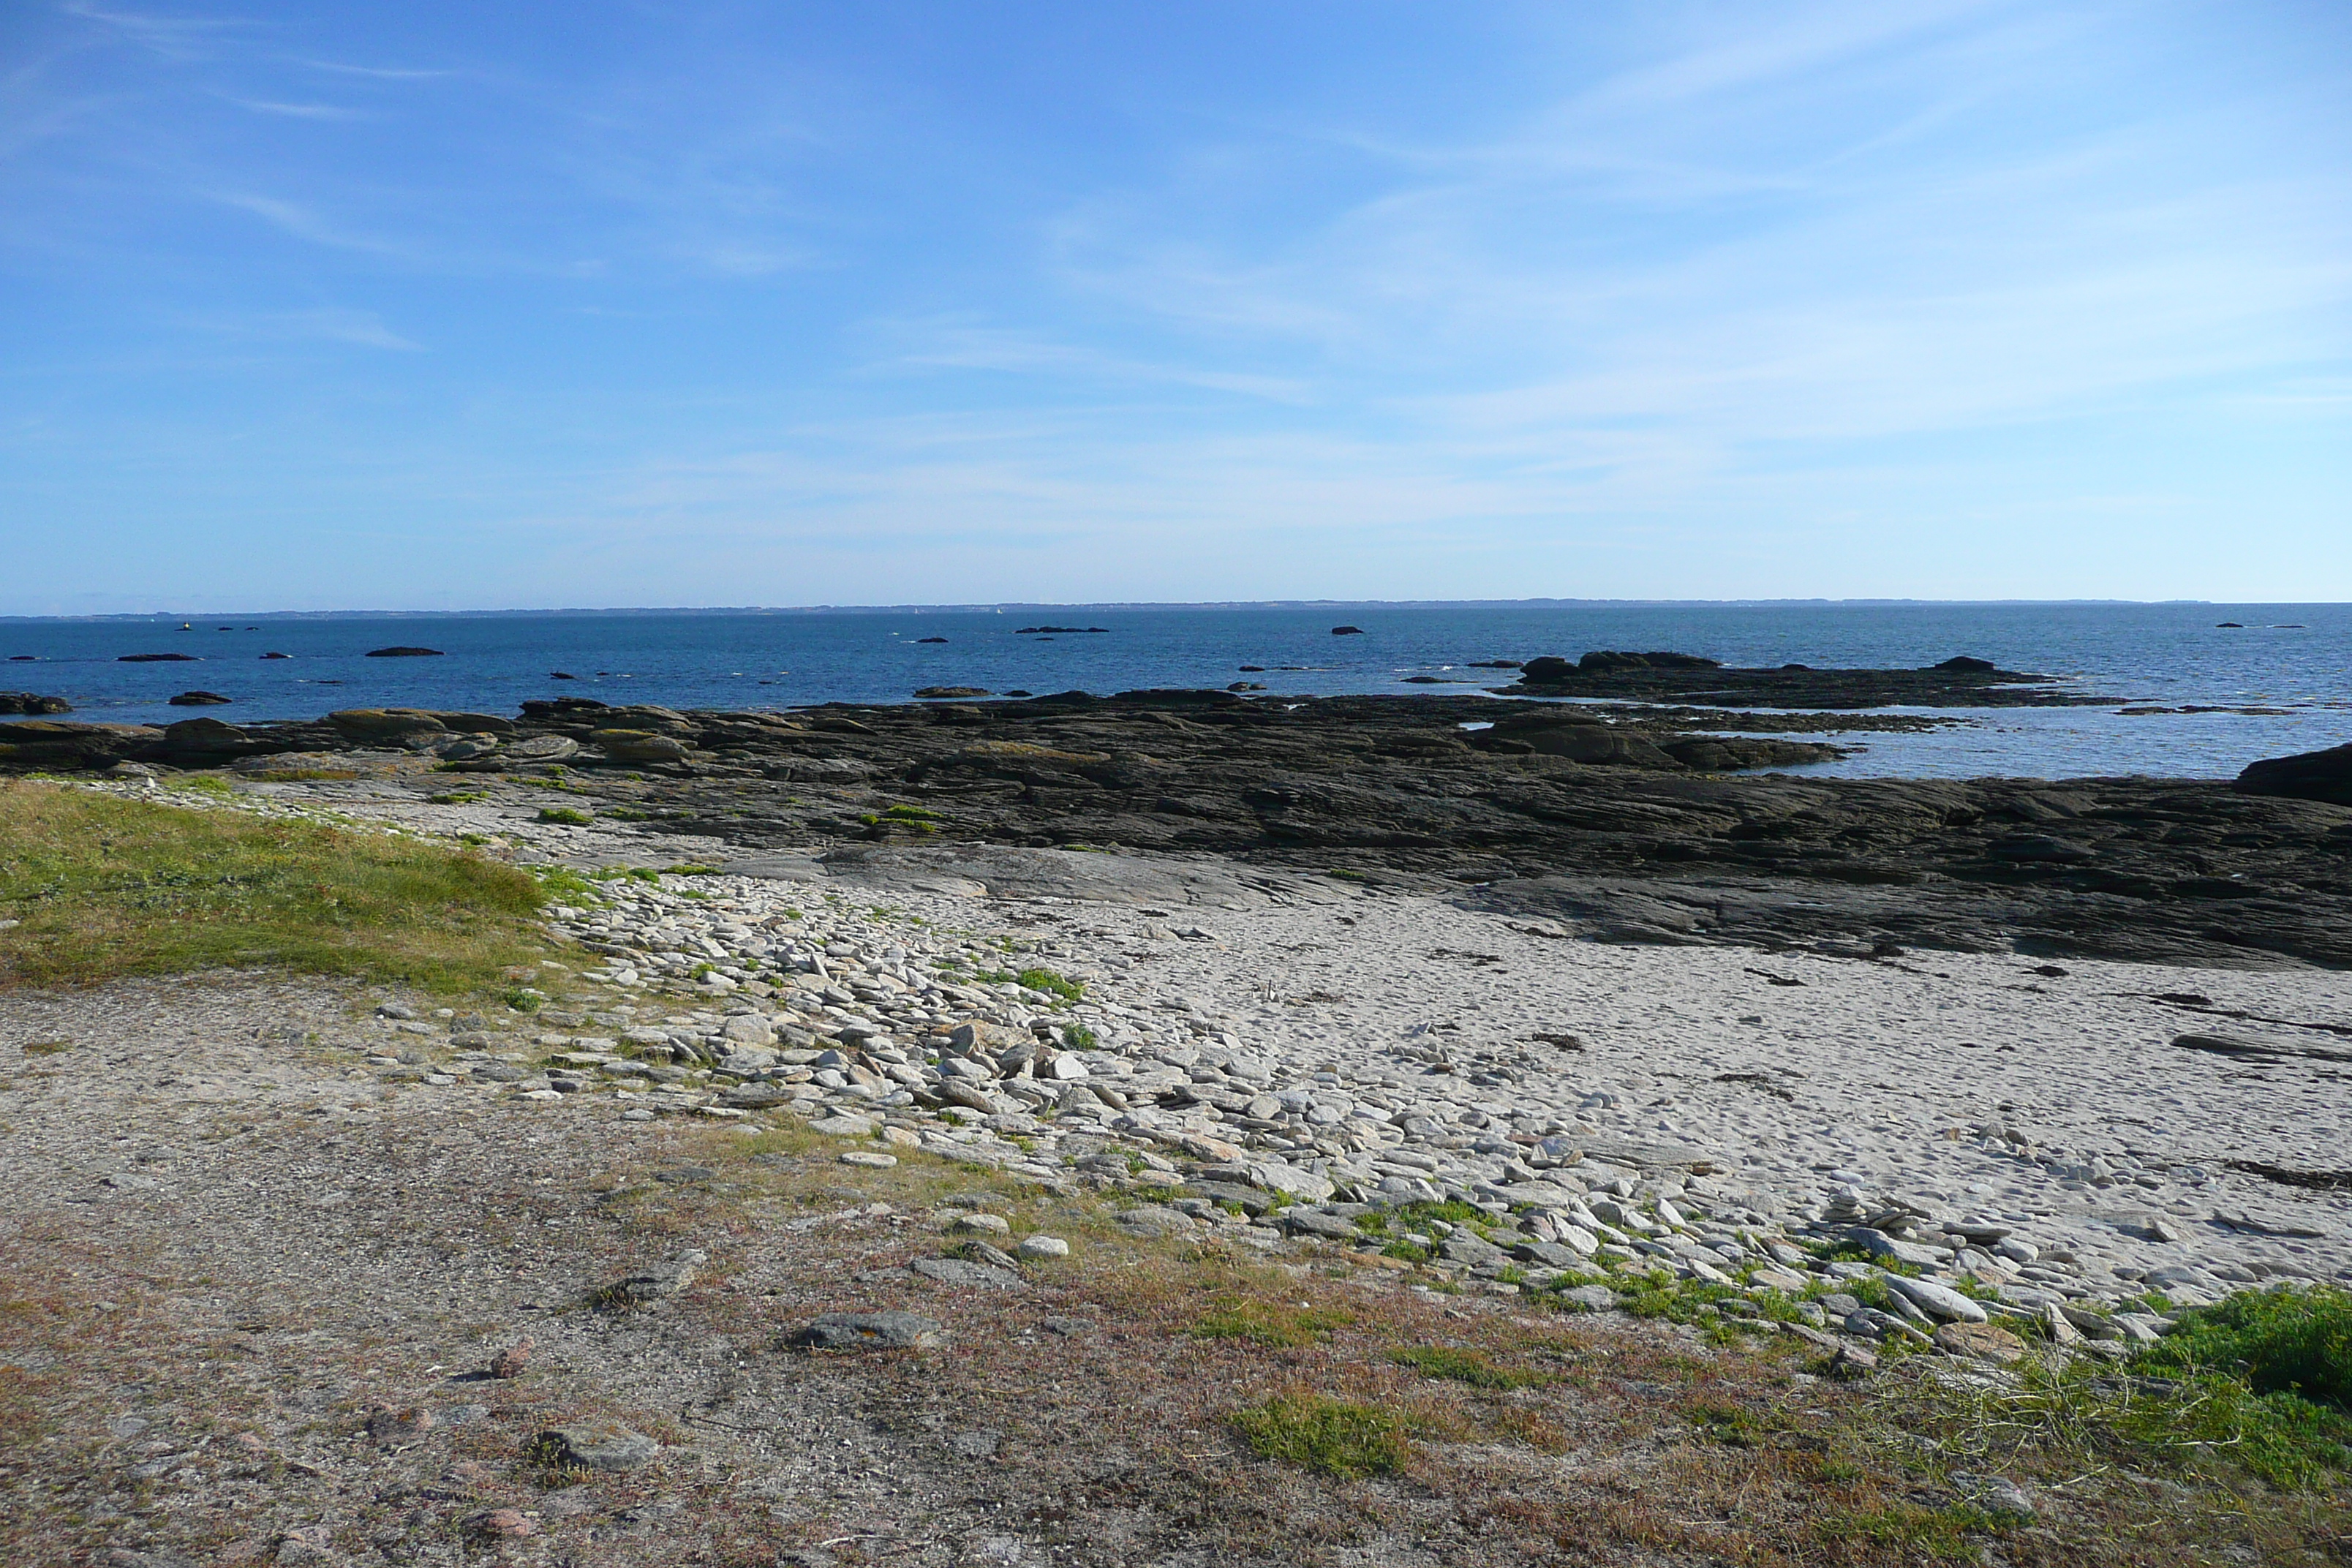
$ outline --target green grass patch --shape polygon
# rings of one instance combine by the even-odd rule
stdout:
[[[1681,1280],[1659,1269],[1642,1275],[1621,1275],[1606,1281],[1619,1295],[1618,1308],[1634,1317],[1713,1326],[1723,1321],[1711,1310],[1716,1302],[1736,1299],[1748,1300],[1738,1289],[1693,1280]]]
[[[1337,1479],[1350,1479],[1391,1473],[1402,1468],[1411,1452],[1403,1421],[1395,1414],[1370,1405],[1311,1394],[1289,1394],[1234,1412],[1232,1424],[1252,1452],[1260,1458],[1288,1462]]]
[[[1237,1339],[1273,1348],[1296,1348],[1312,1343],[1354,1321],[1353,1314],[1343,1310],[1291,1305],[1249,1298],[1227,1298],[1221,1300],[1188,1331],[1195,1337],[1208,1339]]]
[[[546,894],[525,871],[417,839],[308,823],[195,810],[17,780],[0,784],[0,911],[23,923],[0,934],[0,986],[84,984],[124,975],[181,973],[226,965],[261,965],[462,992],[500,989],[509,967],[534,963],[543,951],[530,924]]]
[[[600,907],[606,902],[597,884],[571,867],[559,865],[530,867],[529,871],[539,882],[549,901],[572,906]]]
[[[569,807],[543,807],[537,812],[536,820],[543,824],[579,826],[588,826],[594,820],[589,812]]]
[[[1066,1048],[1079,1051],[1091,1050],[1098,1045],[1097,1037],[1092,1029],[1083,1024],[1073,1024],[1063,1026],[1061,1033]]]
[[[2000,1530],[2001,1522],[1980,1510],[1963,1504],[1934,1509],[1899,1502],[1885,1508],[1829,1514],[1818,1525],[1823,1537],[1843,1543],[1865,1543],[1933,1560],[1977,1562],[1980,1557],[1979,1544],[1969,1537]]]
[[[285,783],[312,781],[351,781],[361,776],[356,770],[337,768],[296,767],[292,768],[269,768],[247,770],[242,776],[249,782],[270,783]]]
[[[2305,1397],[2285,1384],[2325,1379],[2329,1329],[2344,1291],[2322,1288],[2273,1302],[2257,1291],[2233,1296],[2117,1369],[2081,1358],[2052,1371],[2029,1361],[2015,1389],[1993,1390],[1958,1403],[1946,1392],[1936,1408],[1909,1413],[1915,1429],[1938,1431],[1947,1455],[1966,1455],[1977,1468],[1998,1467],[2027,1454],[2063,1455],[2067,1466],[2114,1465],[2135,1469],[2168,1469],[2240,1488],[2248,1475],[2284,1492],[2339,1489],[2352,1473],[2352,1411]],[[2225,1342],[2236,1335],[2241,1353],[2223,1366],[2199,1359]],[[2267,1387],[2260,1390],[2251,1380],[2258,1365]]]
[[[2141,1367],[2218,1370],[2236,1373],[2258,1394],[2289,1394],[2352,1416],[2352,1290],[2320,1285],[2315,1288],[2239,1292],[2214,1306],[2183,1311],[2173,1332],[2136,1358]]]
[[[1066,1002],[1076,1002],[1084,995],[1083,984],[1064,977],[1050,969],[1030,968],[1022,971],[1014,977],[1017,983],[1024,987],[1055,996]]]
[[[1476,1388],[1503,1391],[1542,1386],[1559,1381],[1556,1375],[1505,1367],[1477,1350],[1443,1346],[1417,1346],[1391,1351],[1390,1359],[1396,1363],[1414,1369],[1428,1377],[1465,1384]]]
[[[857,819],[863,825],[877,831],[898,828],[919,834],[931,834],[940,831],[940,820],[937,814],[918,806],[901,804],[889,806],[879,812],[861,814]]]

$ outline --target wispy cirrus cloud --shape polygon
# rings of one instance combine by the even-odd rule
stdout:
[[[387,81],[415,81],[445,79],[463,74],[456,68],[397,68],[368,66],[352,63],[313,58],[298,58],[291,62],[304,68],[338,75]]]
[[[106,29],[113,35],[164,58],[181,61],[196,58],[212,52],[206,47],[230,35],[253,31],[255,24],[247,17],[185,16],[125,9],[91,4],[89,0],[66,0],[58,8],[62,14]]]
[[[352,232],[307,205],[251,192],[214,191],[200,193],[206,200],[253,215],[289,237],[331,248],[384,256],[413,256],[413,247],[380,237]]]
[[[231,97],[226,100],[252,112],[287,118],[331,121],[354,121],[372,118],[364,111],[333,104],[286,102]]]
[[[1314,394],[1306,379],[1194,366],[1177,360],[1154,360],[1110,353],[1088,344],[1052,339],[1033,331],[953,321],[876,323],[875,334],[896,344],[867,365],[869,374],[910,371],[978,371],[1101,383],[1160,384],[1182,385],[1294,405],[1310,400]]]
[[[425,345],[389,328],[376,311],[345,307],[320,306],[300,309],[206,313],[189,318],[189,324],[212,334],[258,342],[318,342],[404,353],[424,353]]]

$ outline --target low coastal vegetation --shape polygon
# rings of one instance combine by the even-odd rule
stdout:
[[[536,961],[545,950],[531,923],[545,895],[530,874],[476,855],[377,831],[195,810],[80,791],[33,780],[0,782],[0,986],[82,985],[113,978],[252,965],[409,984],[443,994],[499,989],[509,969]]]

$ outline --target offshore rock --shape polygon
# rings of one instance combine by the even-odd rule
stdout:
[[[0,714],[50,715],[71,711],[71,704],[62,698],[38,695],[29,692],[0,692]]]

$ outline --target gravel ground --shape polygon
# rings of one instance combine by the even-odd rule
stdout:
[[[1216,1247],[1128,1240],[1077,1196],[917,1157],[890,1171],[844,1166],[835,1141],[696,1122],[614,1121],[609,1102],[524,1103],[480,1089],[383,1083],[360,1063],[383,1034],[356,992],[251,974],[0,997],[0,1050],[11,1066],[0,1108],[0,1556],[13,1563],[176,1568],[187,1563],[1472,1563],[1548,1553],[1562,1531],[1616,1531],[1625,1478],[1670,1474],[1682,1445],[1654,1435],[1686,1391],[1711,1396],[1788,1379],[1762,1358],[1722,1355],[1666,1331],[1561,1331],[1559,1319],[1512,1319],[1509,1302],[1411,1293],[1388,1272],[1227,1261]],[[1239,1396],[1344,1377],[1424,1405],[1361,1345],[1272,1349],[1183,1332],[1224,1279],[1280,1286],[1408,1343],[1489,1331],[1563,1365],[1606,1363],[1628,1381],[1590,1387],[1543,1422],[1496,1396],[1522,1441],[1504,1442],[1460,1416],[1409,1479],[1341,1486],[1246,1458],[1218,1414]],[[970,1211],[1003,1214],[1002,1241],[1052,1229],[1076,1246],[1069,1262],[935,1280],[902,1265],[945,1253]],[[938,1350],[811,1356],[782,1342],[822,1311],[896,1310],[932,1318],[947,1337]],[[627,1470],[583,1468],[551,1452],[542,1434],[605,1424],[646,1436],[653,1458]],[[607,1288],[635,1276],[644,1300],[620,1303]],[[523,1346],[519,1376],[487,1370]]]

